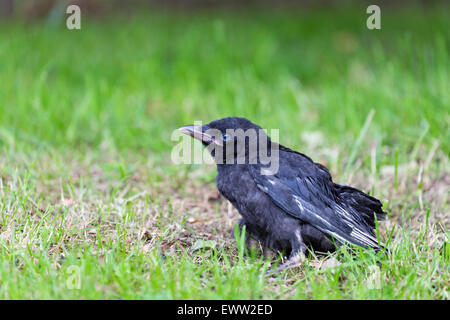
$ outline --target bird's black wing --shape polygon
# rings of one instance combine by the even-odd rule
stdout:
[[[371,227],[356,214],[347,208],[347,206],[339,201],[338,195],[334,191],[334,185],[328,172],[324,167],[311,163],[315,167],[315,173],[306,175],[298,170],[296,174],[285,170],[274,175],[262,175],[260,165],[250,166],[250,173],[261,191],[269,195],[273,202],[287,213],[299,219],[304,222],[312,225],[318,229],[336,239],[340,243],[352,243],[364,247],[368,247],[379,248],[377,240]]]

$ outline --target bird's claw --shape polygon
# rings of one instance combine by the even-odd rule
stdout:
[[[270,268],[266,271],[265,276],[271,276],[277,273],[279,273],[287,269],[289,269],[299,267],[303,267],[306,260],[306,257],[304,253],[299,253],[294,256],[290,257],[287,261],[281,264],[281,265],[274,269]]]

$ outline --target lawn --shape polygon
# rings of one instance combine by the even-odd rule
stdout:
[[[131,16],[110,16],[97,19],[83,18],[81,31],[71,31],[50,21],[0,23],[0,299],[449,299],[450,271],[450,221],[448,191],[450,183],[450,115],[450,6],[432,7],[382,8],[382,30],[367,30],[365,7],[258,10],[142,11]],[[330,169],[335,182],[352,184],[380,198],[389,214],[387,220],[379,225],[378,236],[390,246],[390,254],[360,250],[353,256],[345,249],[323,257],[310,254],[308,265],[268,278],[261,275],[268,266],[281,262],[277,255],[264,259],[258,251],[244,252],[243,243],[230,237],[239,215],[215,190],[215,166],[203,164],[177,165],[171,162],[172,132],[179,127],[200,120],[206,122],[226,116],[244,116],[268,129],[280,129],[280,143],[307,154]]]

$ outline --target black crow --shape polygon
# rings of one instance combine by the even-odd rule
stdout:
[[[300,264],[307,246],[319,252],[333,252],[341,244],[353,244],[366,248],[380,249],[375,232],[375,214],[378,221],[384,219],[385,213],[379,200],[355,188],[334,183],[327,168],[320,164],[314,162],[307,156],[271,141],[265,132],[257,125],[244,118],[230,117],[210,122],[202,126],[184,126],[178,130],[201,141],[208,148],[216,163],[218,172],[216,182],[218,189],[223,196],[230,201],[242,216],[238,226],[245,226],[248,233],[269,248],[287,253],[290,257],[283,267]]]

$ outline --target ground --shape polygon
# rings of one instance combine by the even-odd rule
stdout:
[[[449,149],[450,71],[448,6],[423,9],[414,7],[403,11],[390,6],[382,10],[382,30],[370,31],[365,28],[365,9],[352,8],[238,12],[220,11],[139,13],[131,19],[118,16],[84,21],[80,31],[67,31],[64,26],[45,22],[0,24],[0,72],[2,79],[0,90],[0,299],[54,298],[253,299],[449,299],[450,268],[448,187],[450,183]],[[171,152],[176,142],[169,139],[176,128],[200,120],[205,122],[225,116],[244,116],[266,128],[280,128],[280,142],[328,166],[335,182],[350,184],[381,198],[389,219],[379,224],[378,237],[389,244],[389,254],[362,250],[351,256],[345,248],[332,255],[319,256],[311,253],[303,268],[290,270],[271,279],[261,276],[268,267],[282,261],[275,253],[265,260],[257,249],[244,253],[243,242],[230,237],[239,215],[216,191],[214,166],[205,164],[181,165],[172,163]]]

